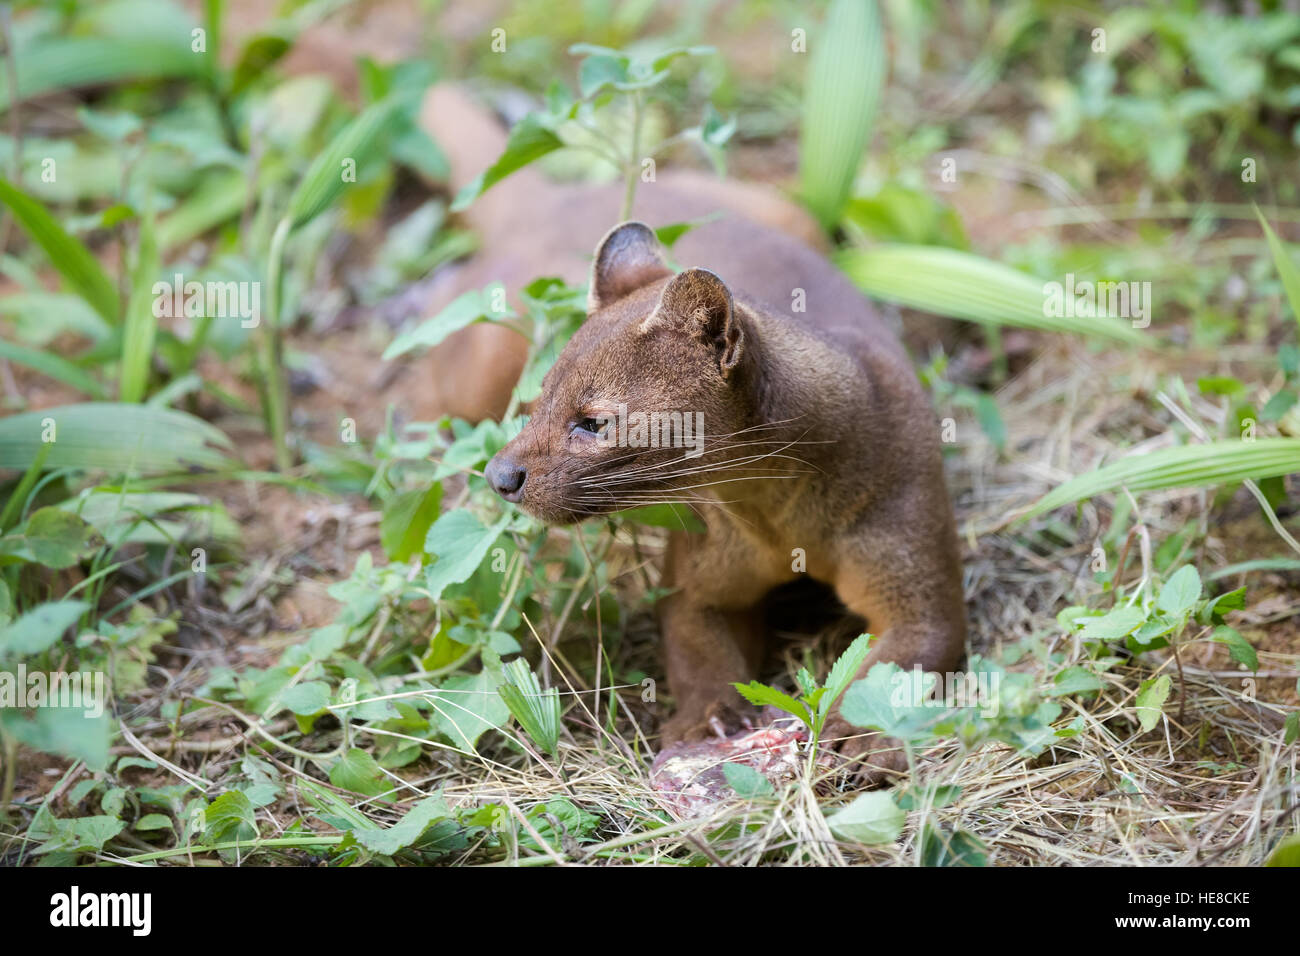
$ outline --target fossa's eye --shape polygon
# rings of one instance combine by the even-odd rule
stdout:
[[[605,420],[592,417],[585,417],[577,421],[574,426],[575,429],[595,435],[600,435],[606,426]]]

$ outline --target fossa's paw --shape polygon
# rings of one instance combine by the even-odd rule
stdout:
[[[872,787],[886,785],[897,781],[907,773],[907,759],[901,743],[897,739],[853,726],[837,716],[832,716],[822,730],[821,744],[833,750],[845,761],[845,770],[861,787]]]

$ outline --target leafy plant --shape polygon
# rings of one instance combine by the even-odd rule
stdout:
[[[846,690],[840,712],[849,723],[899,741],[910,771],[908,788],[900,794],[881,791],[865,793],[827,818],[828,825],[841,837],[863,843],[892,842],[900,833],[906,810],[917,810],[927,815],[940,807],[959,804],[960,792],[924,770],[916,759],[918,749],[955,741],[964,755],[997,740],[1028,756],[1039,754],[1059,736],[1068,736],[1071,730],[1054,728],[1063,707],[1039,692],[1033,675],[1013,672],[979,655],[972,655],[961,679],[970,696],[945,697],[952,691],[937,683],[936,675],[903,670],[893,663],[879,663]],[[984,865],[985,849],[975,837],[961,830],[943,832],[926,819],[922,822],[917,861],[923,865]]]
[[[560,703],[556,688],[548,688],[544,694],[536,678],[523,659],[517,659],[504,666],[506,682],[497,688],[498,693],[508,706],[511,713],[539,747],[548,754],[554,755],[557,747],[560,722]]]
[[[794,698],[770,686],[754,680],[747,684],[732,684],[743,697],[756,706],[772,706],[799,719],[810,731],[810,754],[814,755],[818,741],[833,708],[855,678],[869,652],[872,635],[862,634],[852,642],[833,664],[824,685],[820,685],[804,667],[795,675],[803,697]]]
[[[1226,645],[1233,660],[1253,672],[1260,666],[1253,646],[1235,629],[1227,625],[1224,616],[1229,610],[1239,610],[1245,606],[1245,587],[1207,598],[1199,573],[1193,565],[1184,565],[1170,575],[1153,599],[1147,588],[1140,589],[1129,598],[1108,611],[1093,611],[1077,606],[1068,607],[1057,614],[1058,621],[1087,642],[1122,642],[1130,653],[1140,653],[1175,645],[1189,624],[1197,624],[1210,642]],[[1160,694],[1153,684],[1142,689],[1154,697]]]
[[[452,207],[459,210],[507,176],[563,147],[585,150],[611,164],[624,177],[625,189],[619,219],[629,218],[643,166],[670,145],[682,141],[695,141],[720,163],[720,150],[735,129],[710,112],[700,126],[687,129],[651,147],[641,141],[647,100],[669,76],[669,68],[678,58],[704,56],[713,52],[711,47],[676,47],[646,57],[586,43],[571,46],[569,53],[584,56],[579,66],[579,91],[576,96],[561,80],[553,82],[547,92],[545,111],[531,113],[513,127],[505,148],[496,162],[461,190]],[[629,114],[630,137],[626,146],[613,140],[601,121],[609,110],[622,110]]]

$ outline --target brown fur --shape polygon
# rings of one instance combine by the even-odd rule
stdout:
[[[617,215],[618,190],[552,186],[527,170],[509,192],[488,193],[476,211],[488,255],[470,267],[464,288],[501,278],[511,290],[539,275],[591,276],[589,316],[549,371],[527,426],[488,466],[488,479],[499,492],[545,522],[563,524],[642,503],[672,500],[692,503],[708,528],[703,534],[671,534],[662,583],[676,590],[659,604],[668,682],[678,707],[663,729],[664,744],[700,736],[718,721],[734,730],[748,711],[730,683],[757,678],[765,644],[759,604],[772,589],[805,574],[826,584],[879,635],[866,666],[885,660],[945,672],[957,667],[965,650],[965,620],[958,549],[932,410],[901,345],[858,291],[816,250],[823,242],[807,219],[768,191],[664,174],[639,189],[636,212],[658,226],[723,210],[724,217],[682,237],[672,258],[695,267],[674,275],[648,226],[628,222],[607,233],[591,266],[585,244]],[[524,356],[512,333],[478,326],[435,358],[441,402],[486,401],[499,414]],[[609,447],[591,431],[622,404],[630,411],[701,412],[705,426],[704,454],[686,458],[682,449]],[[863,754],[881,745],[857,736],[842,749]],[[846,738],[855,732],[835,716],[827,734]],[[875,767],[898,767],[897,755],[875,753]],[[793,570],[796,548],[806,555],[806,573]],[[806,297],[806,311],[793,311],[797,289]],[[452,154],[453,167],[484,161]],[[478,378],[477,361],[487,361],[492,375]]]
[[[678,710],[662,731],[665,744],[704,735],[716,718],[733,730],[746,711],[730,683],[756,678],[764,644],[759,604],[770,590],[800,576],[793,568],[797,548],[806,554],[806,574],[825,583],[880,636],[868,660],[950,672],[964,653],[965,624],[957,546],[933,414],[904,352],[860,295],[822,258],[795,241],[751,225],[733,225],[701,268],[673,275],[656,256],[649,228],[626,223],[605,238],[593,269],[591,314],[553,365],[527,427],[489,464],[489,480],[524,509],[548,522],[563,523],[655,500],[694,502],[708,529],[704,535],[675,532],[670,539],[663,584],[677,589],[660,606],[669,687]],[[622,403],[631,410],[701,412],[706,426],[705,452],[688,459],[680,448],[608,448],[580,424],[610,415]],[[780,307],[796,287],[807,292],[807,313]],[[853,731],[835,717],[827,733],[847,737]],[[845,749],[863,751],[859,740]]]

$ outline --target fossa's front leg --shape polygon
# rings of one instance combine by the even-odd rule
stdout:
[[[877,663],[894,662],[906,671],[918,666],[926,672],[954,672],[965,656],[966,624],[957,541],[950,520],[935,519],[928,523],[897,522],[889,529],[873,527],[858,528],[842,547],[834,584],[838,595],[847,608],[865,618],[876,640],[857,678],[863,677]],[[878,782],[906,768],[906,760],[898,741],[854,727],[840,716],[838,704],[824,728],[822,739],[833,744],[842,755],[861,762],[858,773],[866,782]]]
[[[710,558],[708,543],[695,535],[675,533],[670,537],[663,578],[664,586],[678,589],[660,601],[658,609],[669,690],[676,699],[676,712],[662,727],[661,746],[707,737],[716,732],[733,733],[757,716],[757,711],[740,696],[731,683],[746,683],[758,677],[764,654],[764,628],[760,605],[763,592],[754,588],[752,575],[737,574],[737,569]],[[724,579],[727,575],[735,578],[734,583]]]

